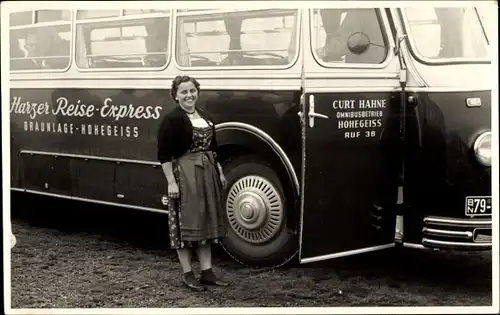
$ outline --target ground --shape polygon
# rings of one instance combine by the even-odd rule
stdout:
[[[180,284],[180,269],[175,252],[166,247],[167,228],[164,215],[40,197],[20,197],[14,194],[12,228],[18,241],[12,252],[12,308],[106,308],[125,307],[129,308],[198,307],[250,307],[271,306],[275,307],[354,306],[490,306],[492,302],[492,252],[467,253],[453,252],[424,252],[417,250],[396,251],[391,249],[380,252],[304,265],[294,265],[273,270],[259,270],[242,266],[232,260],[220,249],[214,250],[214,270],[232,283],[231,288],[216,288],[200,293],[190,292]],[[26,210],[35,208],[36,212]]]

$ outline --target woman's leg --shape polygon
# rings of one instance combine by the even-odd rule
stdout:
[[[205,270],[212,268],[211,249],[211,248],[210,244],[206,243],[207,244],[200,245],[196,248],[197,254],[200,264],[200,268],[202,271]]]
[[[229,283],[224,282],[217,278],[212,269],[211,245],[212,244],[206,243],[197,247],[197,254],[200,264],[201,274],[201,278],[200,282],[203,284],[208,284],[222,286],[227,286]]]
[[[188,287],[194,290],[199,291],[204,291],[206,288],[199,284],[192,270],[191,261],[191,252],[189,248],[181,248],[177,250],[177,251],[182,270],[183,270],[183,283]]]
[[[183,273],[187,273],[192,271],[191,260],[191,251],[187,248],[179,248],[177,251],[178,256],[181,266]]]

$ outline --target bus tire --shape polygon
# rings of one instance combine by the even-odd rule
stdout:
[[[296,236],[287,226],[287,204],[282,184],[278,176],[272,168],[260,158],[252,156],[242,156],[224,164],[224,171],[227,181],[227,186],[224,192],[224,204],[227,223],[227,236],[221,240],[221,244],[225,251],[234,259],[244,265],[254,267],[279,267],[290,261],[298,253],[298,242]]]

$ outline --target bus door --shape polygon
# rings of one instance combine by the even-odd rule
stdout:
[[[299,114],[302,119],[303,145],[301,226],[300,261],[305,263],[387,248],[394,246],[395,226],[394,208],[398,198],[398,183],[400,163],[399,144],[400,102],[399,62],[394,53],[394,40],[385,10],[364,9],[317,9],[304,12],[303,45],[304,56],[302,105]]]

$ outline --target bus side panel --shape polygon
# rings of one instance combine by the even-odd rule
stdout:
[[[24,154],[21,157],[23,187],[30,190],[39,190],[59,194],[68,195],[72,195],[70,167],[69,159],[61,158],[57,158],[53,156]]]
[[[129,163],[120,163],[115,169],[114,193],[116,197],[116,202],[159,209],[164,207],[161,202],[162,198],[167,192],[167,181],[160,166],[154,167],[150,165],[145,165]]]
[[[11,89],[11,128],[21,139],[15,139],[16,149],[55,152],[149,161],[156,161],[156,142],[157,130],[163,116],[177,105],[170,99],[170,90],[70,89]],[[296,173],[300,170],[300,146],[296,146],[300,138],[300,123],[297,115],[299,89],[295,91],[234,91],[202,90],[197,106],[206,110],[212,115],[217,123],[228,122],[241,122],[257,127],[271,136],[289,155],[298,157],[293,159]],[[35,103],[35,108],[31,107]]]
[[[18,129],[17,134],[22,138],[19,149],[50,152],[150,161],[156,161],[156,131],[164,114],[174,107],[167,90],[73,89],[12,89],[11,94],[11,123],[12,129]]]
[[[72,165],[72,180],[74,187],[74,196],[87,199],[99,200],[111,202],[116,202],[116,197],[114,191],[115,163],[107,161],[92,160],[88,160],[73,158],[75,159],[71,159]]]
[[[218,123],[225,122],[241,122],[256,127],[269,135],[283,150],[291,162],[297,176],[300,176],[301,162],[301,128],[299,116],[296,114],[299,112],[300,90],[298,87],[296,91],[279,91],[279,87],[272,91],[262,90],[228,91],[206,90],[202,90],[199,105],[211,114]]]
[[[486,168],[478,164],[473,153],[473,142],[481,132],[491,129],[491,94],[488,90],[477,92],[448,92],[408,93],[416,98],[417,102],[409,112],[406,135],[407,145],[405,164],[405,201],[408,211],[405,215],[405,241],[413,243],[419,243],[422,237],[423,217],[428,216],[433,216],[459,218],[465,218],[465,197],[470,196],[491,196],[491,168]],[[466,106],[466,98],[480,98],[483,106],[470,108]]]
[[[11,134],[13,160],[11,174],[12,186],[22,188],[29,188],[19,182],[20,177],[27,183],[33,182],[30,189],[48,191],[43,180],[53,173],[52,165],[42,161],[52,161],[54,155],[64,153],[72,157],[58,157],[59,161],[71,161],[71,167],[58,166],[61,172],[72,175],[64,180],[73,189],[58,190],[57,193],[78,197],[145,206],[163,207],[160,202],[165,189],[165,179],[160,167],[154,168],[149,163],[157,163],[157,130],[163,116],[177,105],[172,102],[169,89],[146,90],[142,89],[57,89],[26,88],[11,90]],[[300,175],[300,123],[297,115],[299,89],[295,91],[236,91],[202,90],[197,106],[209,112],[217,123],[228,122],[241,122],[257,127],[273,138],[285,152],[293,165],[296,175]],[[31,151],[35,160],[29,162],[31,169],[23,173],[16,156],[26,150]],[[91,157],[134,160],[138,163],[107,161],[97,160]],[[49,157],[42,157],[36,152],[46,152]],[[36,171],[45,173],[38,176]]]

